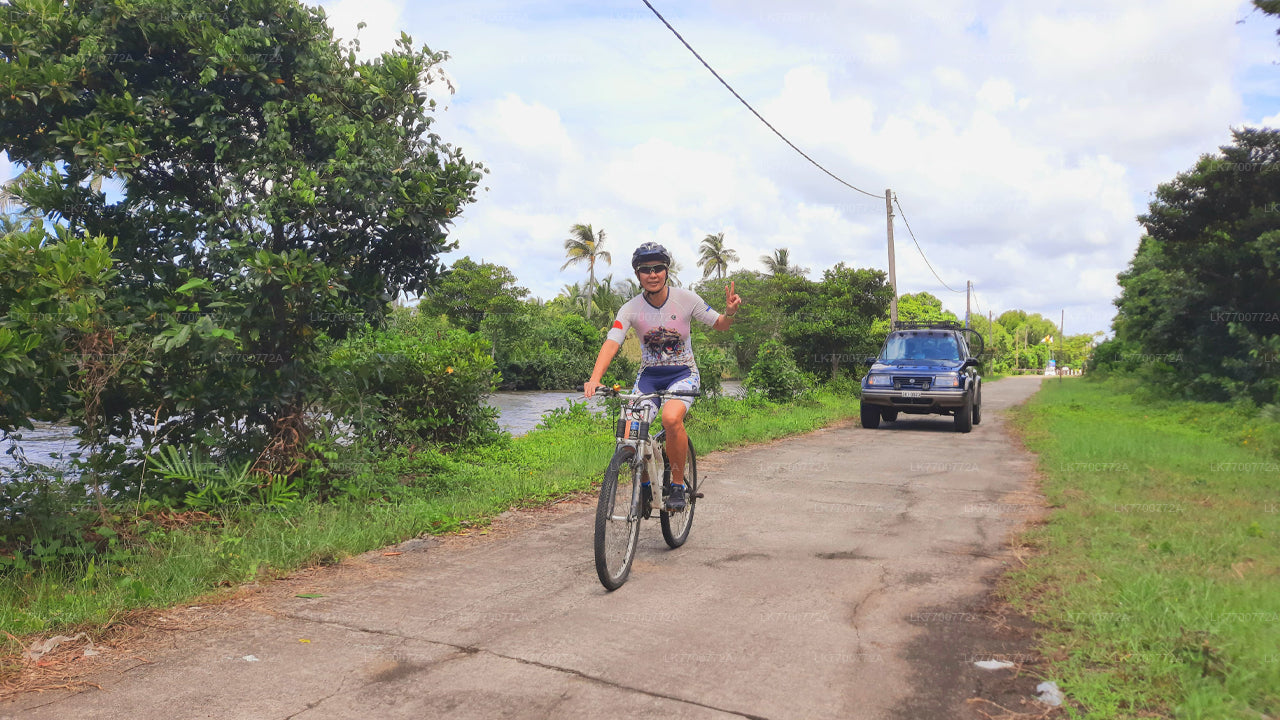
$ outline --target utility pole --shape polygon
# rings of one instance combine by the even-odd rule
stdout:
[[[1065,309],[1062,308],[1059,331],[1059,380],[1061,381],[1063,374],[1061,364],[1065,359],[1064,350],[1064,343]]]
[[[971,281],[967,281],[966,288],[966,304],[965,327],[970,328],[970,316],[971,318],[970,302],[972,283]]]
[[[887,217],[888,265],[889,279],[893,293],[890,310],[891,330],[896,323],[898,318],[896,272],[895,265],[893,224],[892,193],[891,189],[886,189],[885,193]]]

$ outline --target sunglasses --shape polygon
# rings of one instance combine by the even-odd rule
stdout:
[[[636,267],[637,272],[644,274],[656,274],[664,272],[668,269],[666,265],[645,265]]]

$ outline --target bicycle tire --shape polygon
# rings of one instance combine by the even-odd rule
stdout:
[[[601,487],[596,514],[594,543],[595,565],[600,582],[610,592],[622,586],[628,578],[638,543],[640,517],[630,518],[631,489],[636,477],[635,469],[636,453],[634,447],[625,446],[617,448],[605,474]],[[617,520],[620,508],[625,519],[621,521]]]
[[[696,455],[692,441],[689,439],[685,473],[686,499],[686,507],[684,511],[673,513],[662,510],[660,514],[660,522],[664,540],[671,549],[679,548],[687,541],[693,523],[698,485],[696,466]],[[664,444],[663,450],[664,472],[664,486],[670,486],[670,464]]]

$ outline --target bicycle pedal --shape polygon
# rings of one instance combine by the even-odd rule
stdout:
[[[693,499],[694,498],[699,498],[699,499],[704,497],[704,493],[700,492],[696,492],[692,494]]]

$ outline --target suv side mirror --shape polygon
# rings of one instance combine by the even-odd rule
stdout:
[[[974,357],[969,357],[964,361],[962,365],[962,369],[970,367],[981,367],[981,362],[978,358]]]
[[[870,366],[877,362],[878,358],[873,356],[870,356],[863,359],[863,364]]]

